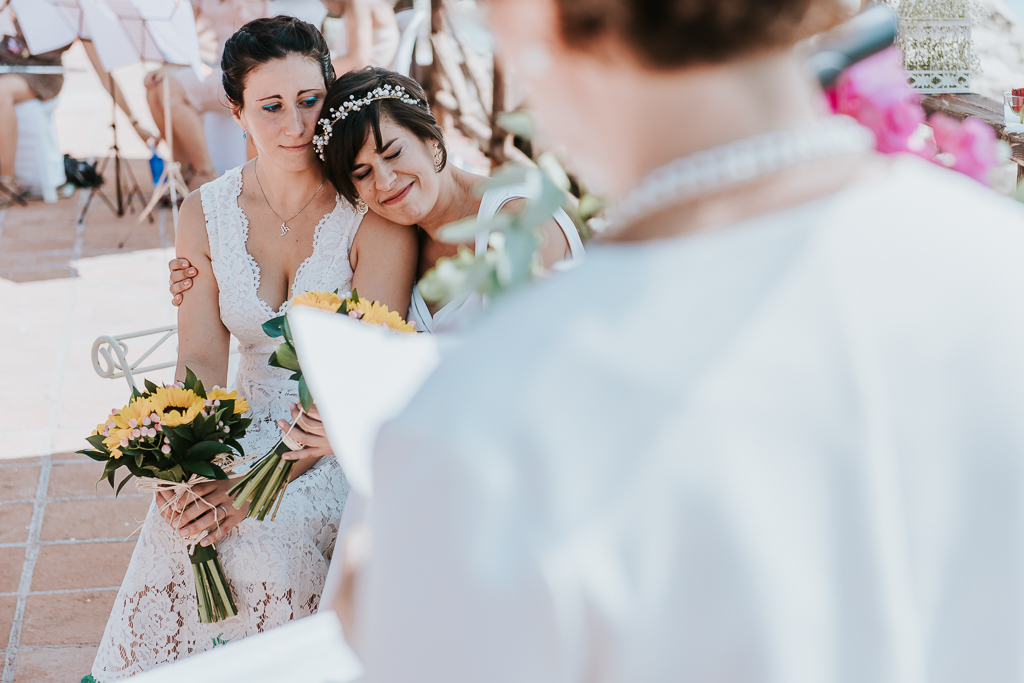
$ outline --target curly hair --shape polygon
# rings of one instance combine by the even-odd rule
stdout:
[[[603,35],[615,35],[623,40],[650,66],[668,69],[699,63],[716,63],[757,50],[783,46],[793,42],[812,0],[555,0],[559,10],[563,37],[569,45],[584,47]]]

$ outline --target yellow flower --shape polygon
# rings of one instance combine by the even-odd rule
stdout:
[[[111,449],[111,456],[115,459],[120,459],[123,455],[122,451],[116,448],[112,448],[114,449]]]
[[[294,298],[291,303],[292,307],[302,305],[317,308],[333,312],[337,312],[341,307],[343,300],[332,292],[321,292],[319,289],[311,292],[307,292]]]
[[[111,416],[110,420],[115,424],[116,428],[123,429],[132,429],[144,424],[144,420],[148,418],[154,412],[153,407],[149,399],[143,398],[137,398],[123,408],[116,414]],[[134,420],[136,424],[130,424]]]
[[[204,400],[193,391],[177,387],[173,388],[159,387],[150,398],[151,407],[158,415],[161,423],[167,426],[174,427],[190,423],[202,412],[205,406]]]
[[[249,410],[249,405],[244,398],[239,397],[238,390],[229,392],[216,386],[207,393],[207,399],[212,401],[221,400],[235,400],[233,414],[241,414]]]
[[[104,445],[112,452],[119,447],[125,447],[124,441],[131,441],[132,428],[114,428],[109,430],[108,436],[104,438]]]
[[[406,322],[397,311],[389,311],[388,307],[377,302],[370,302],[365,299],[361,299],[357,302],[348,299],[348,307],[349,315],[371,325],[383,325],[391,329],[402,332],[415,332],[414,326]]]

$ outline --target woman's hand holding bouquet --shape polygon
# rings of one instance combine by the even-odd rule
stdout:
[[[298,381],[299,404],[292,406],[292,424],[278,421],[283,433],[281,442],[268,454],[261,459],[230,490],[236,508],[240,508],[246,503],[250,503],[248,515],[263,520],[272,507],[275,511],[284,495],[295,461],[302,458],[323,456],[332,452],[325,431],[314,406],[299,364],[290,328],[285,315],[266,321],[262,328],[271,337],[284,339],[268,360],[269,365],[292,371],[291,379]],[[291,301],[291,306],[307,306],[345,315],[364,323],[404,333],[415,332],[414,327],[385,305],[360,298],[355,290],[343,298],[334,293],[317,291],[301,294]]]
[[[210,623],[238,614],[213,543],[227,531],[221,520],[227,521],[228,497],[222,493],[227,486],[228,473],[244,453],[239,441],[252,420],[243,416],[249,405],[235,392],[228,392],[215,387],[207,393],[192,371],[187,369],[184,383],[160,387],[147,380],[145,393],[135,389],[128,405],[116,411],[87,438],[93,448],[78,452],[105,464],[103,475],[113,488],[117,470],[123,467],[130,472],[115,489],[118,493],[132,477],[137,477],[139,491],[156,493],[161,515],[185,537],[193,569],[200,621]]]

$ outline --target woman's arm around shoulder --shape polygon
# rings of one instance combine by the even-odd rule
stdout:
[[[177,258],[185,258],[198,273],[188,297],[178,307],[178,339],[179,347],[176,377],[183,380],[187,365],[206,386],[226,386],[230,334],[221,320],[219,306],[219,286],[213,271],[207,228],[199,190],[195,190],[185,199],[181,208],[175,244]]]
[[[353,269],[353,286],[362,298],[379,301],[405,317],[410,305],[418,258],[418,248],[417,229],[413,226],[401,226],[369,211],[364,217],[354,239],[350,255],[350,262]]]

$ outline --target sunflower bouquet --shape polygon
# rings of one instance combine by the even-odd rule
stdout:
[[[247,500],[250,504],[248,516],[263,520],[273,506],[273,517],[286,491],[294,461],[281,458],[288,451],[300,450],[302,446],[285,433],[275,448],[255,464],[228,492],[234,499],[234,506],[239,509]],[[400,314],[377,301],[361,299],[356,290],[343,297],[334,292],[316,290],[296,296],[291,302],[291,306],[306,306],[348,316],[364,323],[403,333],[415,332],[414,325],[405,321]],[[283,338],[283,342],[275,349],[268,362],[272,366],[288,370],[293,373],[290,378],[297,381],[300,405],[303,412],[308,411],[314,404],[298,361],[292,334],[285,315],[266,321],[262,328],[271,338]]]
[[[185,382],[161,387],[146,380],[144,393],[135,388],[128,404],[119,410],[113,410],[105,423],[99,425],[87,440],[93,448],[78,452],[105,464],[103,476],[114,488],[116,471],[124,467],[129,472],[116,488],[116,494],[134,477],[138,478],[140,491],[171,491],[172,498],[168,505],[172,505],[184,498],[204,502],[192,492],[192,486],[202,482],[227,479],[233,462],[245,455],[239,441],[252,420],[242,415],[250,408],[244,398],[216,387],[207,392],[191,370],[186,369]],[[186,540],[194,575],[200,622],[211,623],[236,615],[237,611],[215,547],[211,545],[204,547],[198,543],[208,534],[204,531]]]

